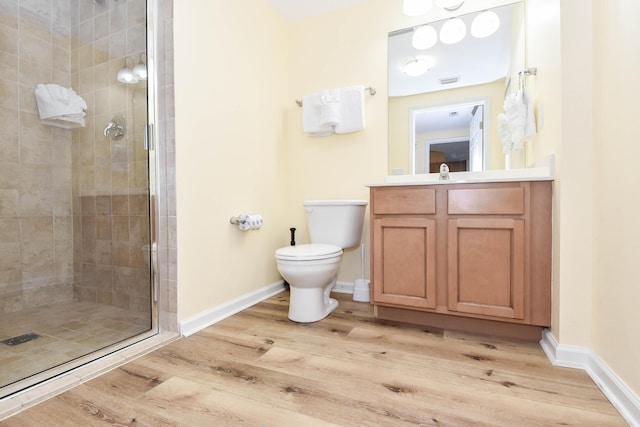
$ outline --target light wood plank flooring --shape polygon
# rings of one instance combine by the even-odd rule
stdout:
[[[398,426],[411,425],[434,426],[623,426],[627,425],[584,371],[551,366],[538,344],[483,337],[374,320],[370,304],[352,302],[349,295],[337,295],[341,306],[325,320],[311,324],[295,324],[287,319],[288,293],[282,293],[189,337],[181,339],[95,379],[5,420],[2,426],[234,426]]]

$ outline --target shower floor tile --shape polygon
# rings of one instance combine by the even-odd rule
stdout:
[[[82,302],[71,302],[30,309],[12,313],[0,314],[0,341],[30,333],[38,334],[39,338],[13,346],[0,343],[0,387],[6,386],[22,379],[36,374],[149,330],[150,326],[149,313],[133,312],[113,306]]]

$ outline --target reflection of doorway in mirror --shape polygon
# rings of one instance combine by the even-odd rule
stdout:
[[[427,173],[438,173],[442,162],[447,164],[450,172],[461,172],[469,170],[470,156],[470,140],[467,136],[461,139],[456,138],[440,140],[435,140],[427,141],[428,150],[426,153],[428,157],[425,160],[425,169],[428,168]]]
[[[486,169],[488,156],[489,144],[488,127],[485,120],[484,113],[490,107],[489,98],[480,98],[445,105],[416,107],[411,109],[410,138],[410,165],[411,173],[433,173],[438,172],[441,163],[447,163],[450,171],[480,171]]]

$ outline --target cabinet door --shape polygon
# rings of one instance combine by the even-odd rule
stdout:
[[[448,229],[448,309],[452,311],[516,319],[524,319],[524,220],[497,218],[465,218],[463,219],[450,219]]]
[[[436,253],[435,220],[419,218],[383,218],[374,220],[373,237],[373,302],[396,304],[410,307],[429,308],[436,308]]]

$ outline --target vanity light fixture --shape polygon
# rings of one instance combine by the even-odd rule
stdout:
[[[134,76],[140,80],[147,80],[148,74],[147,68],[145,62],[143,62],[143,57],[144,55],[146,60],[146,55],[144,52],[140,54],[140,59],[138,64],[134,67],[132,71]]]
[[[117,80],[122,83],[129,84],[134,84],[138,83],[139,79],[135,76],[131,68],[128,67],[127,59],[130,59],[134,63],[133,59],[129,57],[125,57],[123,68],[119,70],[117,76]]]
[[[405,63],[403,67],[403,73],[408,76],[412,77],[416,77],[421,75],[427,72],[434,64],[433,58],[429,57],[414,57]]]
[[[497,31],[500,26],[500,20],[498,15],[494,11],[488,10],[484,10],[474,18],[472,22],[470,32],[474,37],[478,38],[482,38],[487,37],[493,34]]]
[[[404,15],[409,16],[417,16],[422,15],[428,12],[433,6],[433,0],[404,0],[402,10]]]
[[[416,49],[420,50],[424,50],[428,49],[432,47],[437,43],[438,37],[437,33],[433,26],[429,25],[424,25],[414,29],[414,32],[412,38],[412,46]]]
[[[437,6],[442,8],[448,11],[454,11],[458,9],[463,5],[464,1],[465,0],[435,0]]]
[[[441,28],[440,33],[440,41],[445,44],[453,44],[457,43],[463,39],[466,35],[466,25],[461,19],[457,18],[451,18],[444,23]]]

